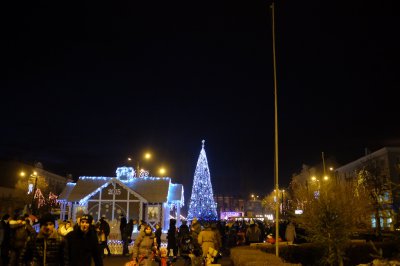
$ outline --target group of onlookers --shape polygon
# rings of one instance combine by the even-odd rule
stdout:
[[[107,243],[110,232],[110,226],[103,215],[95,225],[91,215],[85,214],[78,218],[74,226],[71,221],[62,221],[57,230],[54,216],[48,213],[39,218],[40,229],[38,233],[32,228],[32,220],[26,215],[11,218],[8,214],[4,214],[0,222],[1,265],[42,265],[53,266],[64,265],[85,266],[90,265],[93,260],[96,266],[103,266],[104,249],[110,257],[111,253]],[[173,259],[180,256],[187,260],[187,265],[199,265],[197,258],[203,259],[210,256],[210,252],[216,252],[212,255],[214,263],[218,258],[217,254],[237,245],[268,241],[268,237],[273,233],[274,228],[265,223],[252,220],[248,223],[238,222],[230,222],[226,223],[222,221],[211,222],[203,221],[202,225],[195,217],[189,225],[184,220],[178,229],[175,219],[170,219],[169,228],[167,234],[167,247],[162,247],[162,229],[160,224],[156,224],[154,233],[152,226],[141,220],[139,225],[135,219],[127,222],[125,216],[120,216],[120,223],[121,238],[124,243],[123,254],[129,256],[128,245],[132,240],[132,231],[136,225],[139,233],[134,243],[132,255],[135,263],[145,266],[149,265],[154,258],[161,260]],[[296,237],[296,231],[293,223],[287,223],[283,228],[285,240],[292,243]]]
[[[93,260],[96,266],[102,266],[103,264],[100,247],[99,234],[92,225],[93,219],[92,215],[81,215],[74,227],[70,221],[66,221],[62,222],[57,230],[55,227],[56,223],[53,215],[49,213],[42,215],[39,219],[40,228],[38,233],[34,230],[29,219],[25,216],[14,217],[13,219],[7,214],[3,215],[0,225],[1,265],[5,266],[26,265],[66,266],[70,265],[79,266],[85,266],[90,265]]]

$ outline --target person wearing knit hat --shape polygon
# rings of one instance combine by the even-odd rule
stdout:
[[[80,217],[78,226],[71,232],[67,234],[65,238],[66,242],[65,253],[65,265],[83,266],[92,265],[91,262],[93,260],[95,266],[103,266],[103,260],[101,254],[97,233],[92,226],[93,218],[90,214],[85,214]]]
[[[36,237],[29,238],[26,244],[23,248],[19,257],[19,263],[22,265],[31,265],[31,263],[39,265],[64,265],[64,254],[63,252],[64,242],[62,238],[55,229],[55,219],[49,212],[40,218],[40,230]]]
[[[83,214],[85,215],[81,216],[80,220],[82,221],[83,220],[88,220],[86,221],[90,224],[92,224],[93,220],[93,217],[89,214]]]
[[[55,223],[55,218],[49,213],[44,214],[39,220],[40,226],[41,228],[43,225],[47,225],[47,223],[52,223],[54,227]]]

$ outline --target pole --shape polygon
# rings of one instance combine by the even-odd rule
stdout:
[[[282,201],[281,205],[282,203],[281,208],[281,213],[283,218],[284,216],[284,190],[282,190],[282,194],[281,192],[282,196],[282,198],[281,203]]]
[[[37,180],[38,178],[36,174],[35,178],[34,189],[32,195],[33,193],[32,197],[31,210],[31,214],[35,215],[35,206],[34,202],[37,186]]]
[[[140,177],[140,169],[139,162],[137,159],[137,177]]]
[[[274,1],[271,5],[272,15],[272,31],[273,65],[274,90],[274,107],[275,114],[274,118],[275,122],[275,161],[275,188],[278,196],[279,194],[279,182],[278,153],[278,110],[277,103],[278,105],[277,96],[277,79],[276,58],[275,35],[275,12]],[[275,225],[276,229],[275,232],[275,236],[276,240],[275,245],[276,256],[279,257],[279,203],[278,199],[276,203],[275,214]]]

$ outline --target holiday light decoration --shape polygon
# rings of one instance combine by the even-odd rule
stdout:
[[[131,167],[118,167],[116,171],[116,175],[117,179],[123,180],[126,181],[132,179],[134,176],[134,172],[135,172],[133,168]]]
[[[170,192],[168,195],[167,201],[169,202],[168,206],[170,209],[174,209],[178,203],[180,207],[183,207],[184,205],[184,189],[182,185],[182,187],[180,201],[173,200],[173,196]],[[174,188],[175,187],[179,186],[181,185],[175,184],[170,183],[170,187]]]
[[[34,197],[36,199],[38,199],[38,208],[42,207],[42,205],[43,207],[45,203],[45,199],[40,189],[38,188],[37,187]]]
[[[28,195],[32,193],[33,191],[33,189],[34,185],[32,184],[28,184],[28,192],[27,193]]]
[[[195,171],[191,197],[189,207],[188,216],[188,220],[191,220],[196,217],[200,220],[217,220],[216,203],[214,201],[211,181],[209,168],[204,146],[205,141],[203,139],[202,143],[202,147],[196,167]]]
[[[142,169],[139,170],[139,173],[136,171],[131,167],[118,167],[116,171],[116,178],[122,181],[123,182],[128,182],[133,180],[135,176],[136,177],[145,178],[149,177],[149,171]]]
[[[52,205],[56,205],[57,203],[57,199],[59,197],[51,192],[49,194],[49,204]]]
[[[142,169],[141,170],[140,168],[139,173],[137,176],[141,178],[148,177],[149,175],[149,171]],[[136,171],[135,173],[137,174]]]

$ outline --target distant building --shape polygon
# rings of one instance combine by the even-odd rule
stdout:
[[[262,201],[257,199],[255,200],[250,200],[246,201],[245,209],[246,211],[246,216],[251,217],[262,217],[265,215],[263,206],[262,205]]]
[[[21,191],[14,188],[0,187],[0,216],[7,213],[11,215],[15,212],[13,211],[17,209],[21,209],[24,207],[24,203],[23,199],[24,193]]]
[[[214,201],[215,201],[217,205],[217,209],[218,217],[221,218],[221,214],[225,212],[245,212],[245,200],[237,196],[220,195],[216,194],[215,196],[214,194]]]
[[[379,195],[382,208],[380,212],[380,224],[382,229],[395,230],[395,224],[399,222],[400,191],[399,189],[400,179],[400,147],[385,147],[383,148],[371,153],[367,153],[362,157],[354,161],[335,169],[337,178],[348,179],[357,177],[358,174],[365,166],[369,162],[373,161],[379,169],[379,178],[382,178],[385,182],[385,188],[382,193],[382,195]],[[371,225],[374,229],[377,226],[377,222],[373,214],[371,214]]]
[[[46,181],[48,191],[56,195],[59,195],[68,182],[72,181],[70,178],[61,176],[43,169],[43,165],[39,162],[32,165],[12,160],[2,160],[0,163],[0,178],[3,186],[0,190],[0,210],[2,213],[6,212],[10,213],[10,209],[15,210],[24,208],[26,195],[29,190],[33,192],[36,177],[39,181],[37,184],[37,188],[41,189],[41,184]],[[26,189],[25,187],[18,188],[16,184],[20,181],[24,181],[26,185]]]

